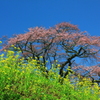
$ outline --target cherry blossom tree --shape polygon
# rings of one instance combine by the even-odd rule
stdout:
[[[92,77],[93,72],[94,73],[99,76],[100,76],[100,68],[98,64],[94,66],[88,66],[90,67],[79,65],[77,64],[75,59],[77,58],[84,59],[88,60],[92,60],[92,62],[100,62],[100,36],[90,36],[86,31],[82,32],[81,32],[77,26],[66,22],[63,22],[47,29],[42,27],[29,28],[29,31],[24,34],[20,34],[16,35],[8,40],[7,44],[2,47],[1,51],[12,49],[10,50],[16,51],[20,50],[21,52],[22,58],[23,56],[26,61],[29,57],[32,59],[36,59],[40,61],[46,65],[44,66],[48,68],[48,70],[46,70],[47,74],[50,68],[51,69],[53,67],[58,67],[53,65],[55,63],[60,64],[59,69],[60,67],[59,72],[60,76],[65,78],[68,73],[73,73],[74,71],[74,75],[79,75],[76,73],[80,73],[80,75],[84,77],[84,76],[88,75],[86,76]],[[86,75],[82,75],[83,72],[84,74],[84,71],[88,73]],[[68,66],[70,70],[67,70]],[[14,45],[14,47],[11,46]],[[48,62],[48,63],[46,62],[47,60]],[[42,55],[42,60],[41,58]],[[17,49],[18,48],[20,49]]]

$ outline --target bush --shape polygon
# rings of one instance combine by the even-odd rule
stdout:
[[[23,59],[18,60],[19,56],[19,54],[16,54],[12,51],[7,51],[7,53],[6,55],[2,54],[0,56],[0,100],[99,100],[100,96],[100,93],[98,85],[96,83],[92,88],[91,85],[91,81],[85,78],[80,82],[77,81],[76,84],[71,84],[71,82],[67,75],[67,77],[66,78],[61,78],[58,73],[59,68],[53,68],[49,71],[47,79],[45,76],[47,73],[45,73],[45,69],[43,72],[40,67],[37,60],[29,60],[28,63],[24,63]],[[59,80],[61,80],[63,79],[63,84],[60,84]],[[44,69],[46,68],[44,66],[40,66]]]

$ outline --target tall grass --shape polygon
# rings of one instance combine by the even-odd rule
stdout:
[[[31,60],[27,62],[29,63],[23,63],[23,59],[20,59],[20,61],[18,61],[19,54],[15,55],[13,51],[8,51],[6,57],[4,57],[4,54],[1,54],[0,57],[0,100],[100,100],[100,93],[98,85],[96,83],[92,88],[91,86],[91,82],[89,79],[85,79],[85,77],[82,82],[77,82],[77,84],[71,84],[71,83],[68,77],[63,79],[63,81],[64,80],[62,85],[60,84],[59,79],[62,79],[59,75],[58,72],[59,68],[54,68],[50,70],[48,74],[48,78],[45,77],[46,74],[44,70],[43,72],[41,69],[42,67],[45,71],[45,67],[44,66],[40,66],[37,62],[39,61],[35,60]]]

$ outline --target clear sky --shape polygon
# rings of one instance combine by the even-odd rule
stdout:
[[[24,33],[29,30],[27,29],[31,27],[42,26],[48,28],[53,26],[59,23],[64,22],[69,22],[72,24],[78,25],[79,29],[82,31],[89,31],[87,32],[91,34],[90,35],[100,36],[100,0],[0,0],[0,39],[3,35],[7,35],[8,37],[12,37],[13,34],[17,34]]]
[[[26,32],[24,31],[28,31],[27,29],[31,27],[42,26],[48,28],[53,26],[59,23],[64,22],[69,22],[72,24],[78,25],[81,31],[87,31],[92,35],[100,36],[100,0],[0,0],[0,37],[4,36],[2,35],[7,35],[8,37],[12,37],[13,34],[18,34]]]

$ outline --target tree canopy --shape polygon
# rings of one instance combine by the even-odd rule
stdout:
[[[45,67],[48,67],[47,72],[52,68],[54,63],[60,64],[59,68],[59,73],[61,77],[66,77],[69,71],[72,73],[73,73],[73,71],[76,76],[79,72],[83,77],[87,75],[88,77],[92,77],[94,73],[95,74],[99,76],[100,76],[100,69],[99,64],[98,64],[91,66],[78,65],[75,58],[86,59],[88,63],[88,60],[92,60],[92,62],[100,62],[100,36],[93,36],[89,35],[86,31],[82,32],[81,32],[77,26],[66,22],[63,22],[47,29],[43,27],[41,27],[29,28],[29,31],[23,34],[19,34],[14,36],[14,37],[8,39],[7,44],[2,47],[1,51],[8,50],[10,49],[14,51],[19,51],[20,49],[22,57],[26,60],[30,57],[32,59],[36,59],[40,61],[45,64]],[[84,71],[88,73],[86,74],[81,74],[85,72]],[[70,70],[66,70],[69,67]],[[41,57],[42,55],[42,59]],[[56,65],[55,67],[57,67]]]

